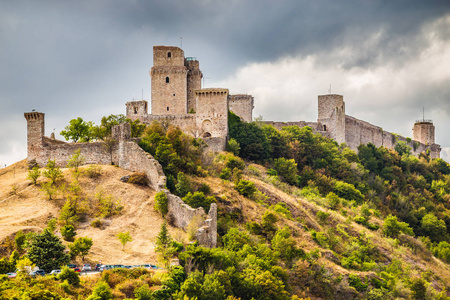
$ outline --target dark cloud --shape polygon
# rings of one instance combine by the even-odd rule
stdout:
[[[124,113],[124,103],[132,98],[141,98],[142,88],[147,99],[150,94],[150,80],[148,72],[152,64],[152,45],[180,45],[181,36],[186,56],[196,56],[200,61],[206,84],[220,81],[234,74],[238,68],[253,62],[277,61],[281,57],[299,57],[316,56],[318,68],[339,64],[343,69],[362,68],[374,68],[387,64],[405,65],[416,59],[430,45],[425,27],[450,12],[450,2],[413,0],[393,1],[354,1],[262,0],[240,1],[185,0],[151,1],[144,0],[124,1],[115,0],[77,1],[12,1],[0,0],[0,139],[12,139],[23,145],[23,128],[10,129],[7,116],[23,120],[23,112],[35,109],[46,112],[49,126],[60,131],[72,117],[80,116],[98,122],[101,116],[111,113]],[[444,22],[434,29],[436,38],[445,42],[450,36],[449,24]],[[441,105],[448,93],[442,89],[430,96]],[[4,157],[10,147],[3,142],[0,152]]]

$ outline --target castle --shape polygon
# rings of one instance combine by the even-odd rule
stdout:
[[[151,114],[148,114],[148,102],[144,100],[140,101],[131,101],[126,103],[126,117],[132,120],[139,119],[142,123],[149,124],[153,121],[165,121],[180,127],[183,131],[196,137],[202,137],[209,146],[209,150],[217,151],[224,150],[228,136],[228,111],[232,111],[244,121],[251,122],[254,105],[254,98],[250,95],[230,95],[228,89],[218,88],[202,89],[201,82],[203,75],[199,67],[199,61],[192,57],[185,57],[182,49],[171,46],[153,46],[153,59],[154,65],[150,71],[151,79]],[[345,103],[341,94],[318,95],[318,122],[279,122],[265,121],[265,123],[280,129],[285,126],[310,126],[313,130],[340,143],[345,143],[351,150],[357,150],[358,145],[371,143],[378,147],[383,146],[392,150],[400,140],[409,145],[414,156],[429,151],[431,158],[440,157],[441,147],[435,143],[435,128],[431,120],[418,120],[413,126],[413,140],[385,131],[380,127],[345,114]]]
[[[144,100],[138,101],[131,101],[126,103],[126,117],[132,120],[138,119],[145,124],[149,124],[153,121],[167,121],[173,125],[178,126],[185,132],[196,137],[202,137],[208,145],[210,150],[217,151],[224,150],[228,135],[228,111],[230,110],[247,122],[251,122],[254,102],[252,95],[230,95],[228,89],[220,88],[201,88],[203,75],[199,67],[199,61],[192,57],[185,57],[182,49],[170,46],[153,46],[153,66],[150,72],[151,80],[151,114],[148,114],[148,102]]]

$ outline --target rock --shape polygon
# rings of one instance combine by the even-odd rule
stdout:
[[[120,181],[121,181],[125,183],[127,183],[129,180],[131,176],[129,175],[127,175],[122,177],[121,176]]]

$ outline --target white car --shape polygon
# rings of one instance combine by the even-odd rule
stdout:
[[[82,271],[91,271],[92,270],[90,265],[88,264],[84,264],[82,268]]]
[[[52,270],[50,273],[50,275],[56,275],[62,272],[61,271],[60,269],[54,269],[56,270]]]

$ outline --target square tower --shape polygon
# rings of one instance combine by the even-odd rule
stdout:
[[[345,135],[345,103],[342,95],[332,94],[327,95],[318,95],[318,122],[323,125],[323,130],[330,133],[330,137],[340,144],[346,142]]]
[[[423,119],[425,120],[419,120],[415,122],[413,129],[413,140],[414,140],[426,145],[430,145],[435,144],[435,127],[433,124],[432,120],[427,120]]]
[[[197,127],[200,131],[202,137],[226,137],[228,134],[228,89],[218,88],[209,88],[195,91],[198,112],[196,112],[196,123]]]
[[[252,113],[254,106],[254,99],[251,95],[239,94],[237,95],[229,95],[228,99],[229,109],[231,111],[241,118],[243,121],[248,122],[252,122]]]
[[[185,65],[184,51],[178,47],[168,46],[153,46],[153,59],[154,65],[150,71],[151,79],[151,90],[152,108],[151,113],[154,115],[166,115],[185,114],[188,112],[187,107],[187,75],[188,71]]]
[[[42,153],[43,147],[43,139],[45,132],[45,114],[38,112],[30,112],[28,113],[24,113],[24,117],[26,118],[27,122],[27,158],[28,162],[34,159],[40,163],[42,162],[38,161]]]

